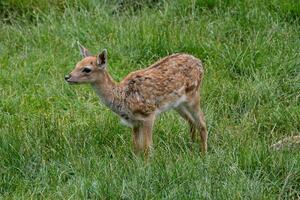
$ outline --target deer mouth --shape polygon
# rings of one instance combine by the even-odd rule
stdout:
[[[78,84],[80,82],[69,80],[67,80],[67,83],[72,84]]]
[[[73,78],[69,75],[66,75],[65,77],[65,81],[69,83],[70,84],[78,84],[78,81],[75,81],[71,79]]]

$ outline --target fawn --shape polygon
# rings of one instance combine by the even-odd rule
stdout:
[[[144,152],[147,156],[152,146],[152,132],[155,119],[160,113],[173,108],[189,123],[192,140],[195,141],[196,133],[199,130],[201,141],[201,150],[204,154],[207,150],[207,140],[208,136],[204,116],[200,108],[200,97],[199,90],[204,71],[201,61],[191,55],[180,53],[174,54],[161,59],[147,68],[133,72],[128,75],[119,83],[115,82],[107,70],[107,52],[105,49],[96,56],[92,56],[90,52],[84,47],[78,43],[81,54],[84,58],[77,63],[75,68],[70,74],[65,76],[65,80],[70,84],[90,83],[92,87],[100,98],[102,102],[114,112],[120,116],[122,123],[132,128],[133,134],[134,153]]]

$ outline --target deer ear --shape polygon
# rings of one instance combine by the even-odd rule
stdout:
[[[88,49],[87,49],[82,45],[78,42],[77,41],[79,48],[80,52],[84,59],[86,57],[91,56],[91,54]]]
[[[101,69],[105,69],[107,64],[107,51],[105,48],[102,52],[97,55],[97,63],[98,67],[103,68]]]

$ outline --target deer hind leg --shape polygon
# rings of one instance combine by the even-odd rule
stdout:
[[[179,106],[175,109],[181,117],[187,121],[189,125],[190,129],[190,133],[192,141],[194,142],[196,139],[196,125],[193,117],[190,112],[189,112],[185,106],[181,105]]]
[[[152,148],[152,134],[154,122],[154,117],[151,117],[139,122],[133,129],[133,140],[134,150],[135,154],[139,154],[139,153],[143,152],[146,157],[147,158]]]
[[[205,119],[204,115],[200,108],[200,97],[197,95],[199,94],[195,94],[191,101],[185,103],[184,106],[185,107],[187,112],[191,115],[195,123],[195,126],[197,130],[198,130],[200,135],[201,141],[200,146],[201,144],[201,152],[203,153],[207,152],[207,143],[208,135],[206,126]]]
[[[197,122],[199,122],[199,126],[198,127],[201,139],[201,149],[202,153],[206,153],[207,151],[207,142],[208,136],[205,120],[204,115],[200,108],[199,109],[195,114],[197,116],[195,117]]]

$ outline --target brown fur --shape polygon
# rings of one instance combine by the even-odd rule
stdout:
[[[107,106],[120,116],[123,121],[133,129],[133,141],[135,152],[144,151],[147,155],[152,145],[152,131],[155,119],[158,114],[173,108],[189,123],[192,140],[195,140],[196,131],[200,132],[201,142],[201,149],[204,154],[207,150],[207,131],[203,113],[200,108],[200,99],[199,90],[204,71],[200,60],[190,55],[181,53],[171,55],[160,60],[147,68],[133,72],[124,78],[120,83],[116,83],[106,70],[107,62],[106,50],[95,57],[91,56],[86,48],[80,46],[81,53],[84,57],[66,79],[69,83],[90,83],[102,101]],[[85,73],[83,69],[88,68],[92,71]]]

